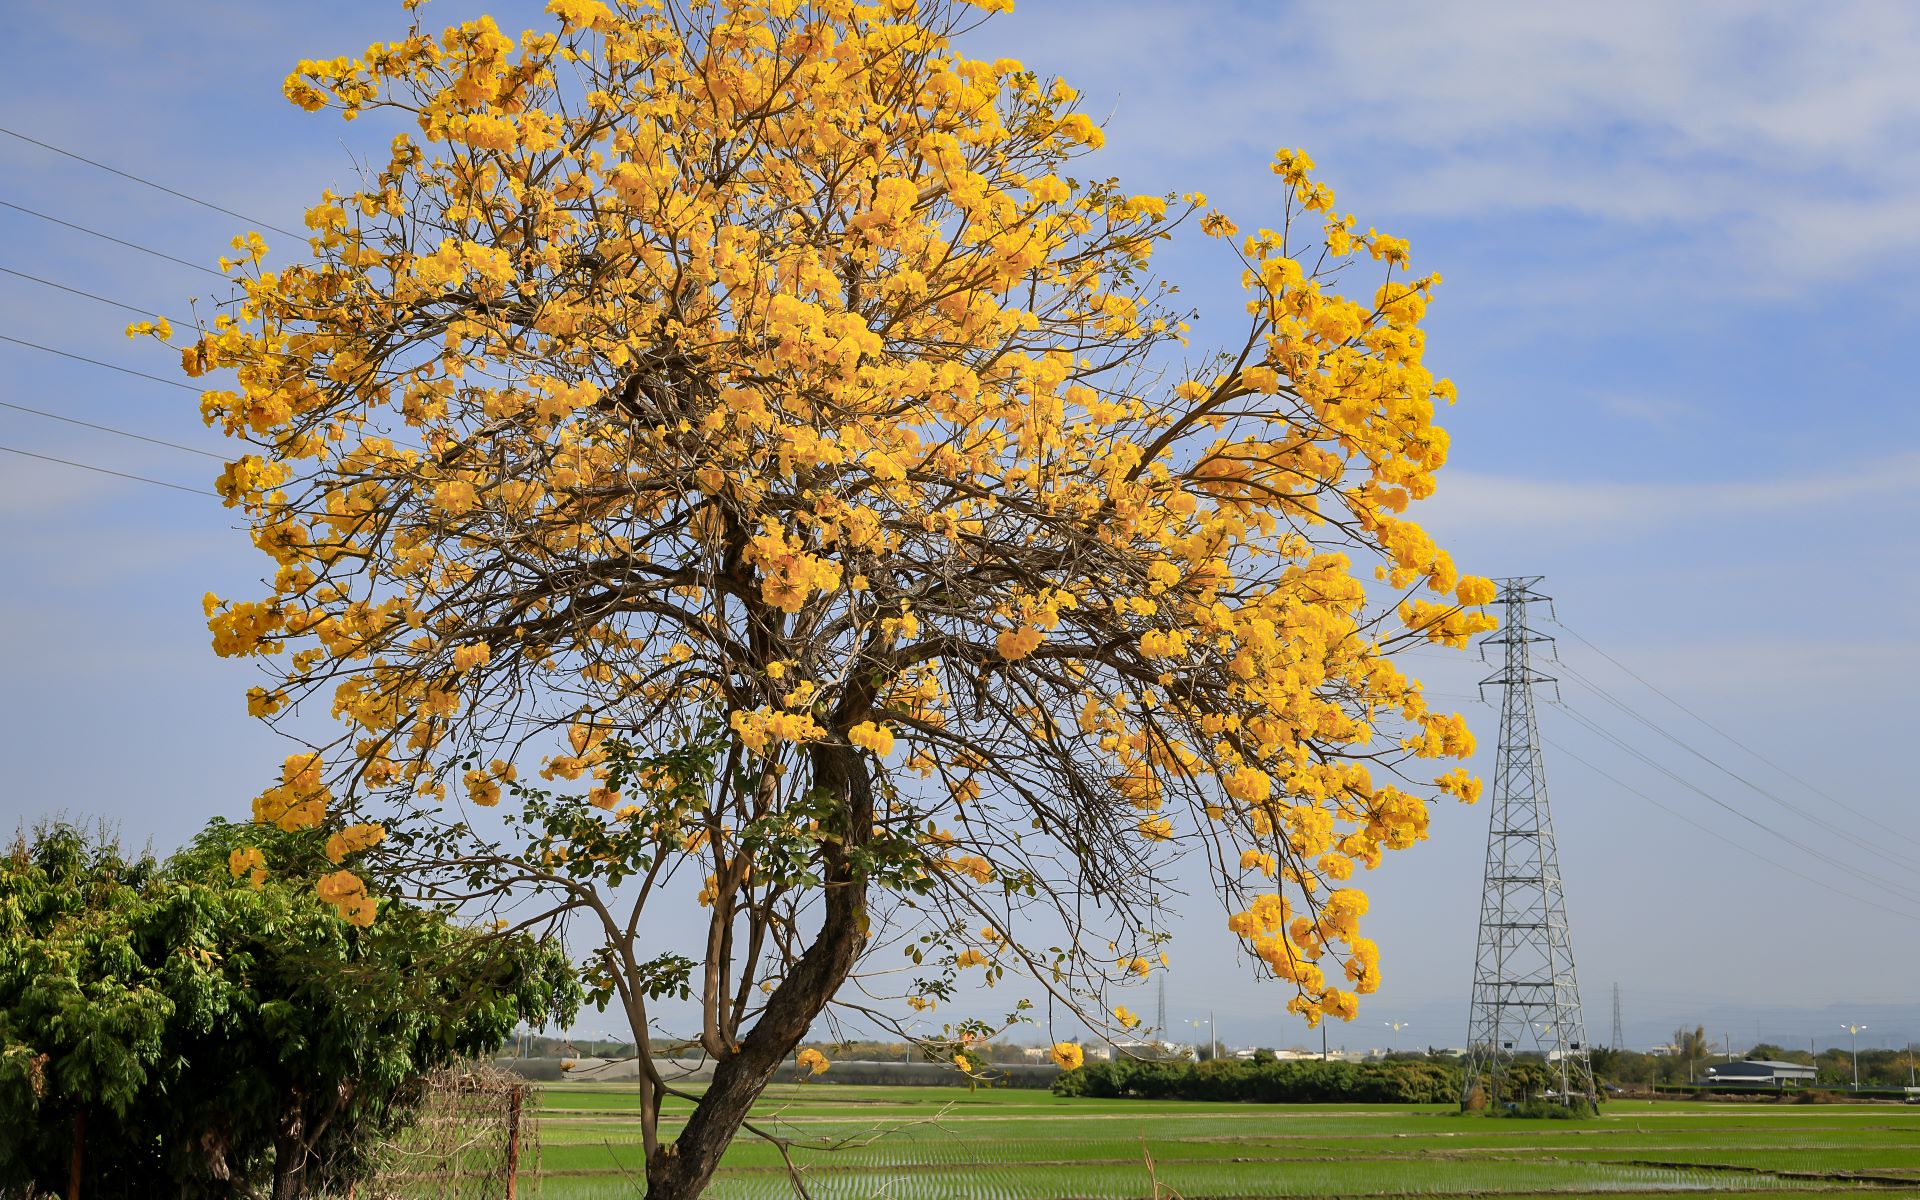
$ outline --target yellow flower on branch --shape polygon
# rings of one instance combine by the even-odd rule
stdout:
[[[246,847],[230,852],[228,863],[231,875],[236,878],[244,876],[248,878],[251,885],[257,889],[263,886],[266,876],[264,853],[258,847]]]
[[[321,900],[333,905],[340,916],[351,924],[363,927],[370,926],[374,920],[378,902],[367,893],[364,881],[351,871],[341,870],[321,877],[316,885],[316,892]]]
[[[894,737],[890,730],[874,722],[866,721],[853,726],[848,733],[849,739],[853,744],[872,751],[876,756],[884,757],[892,752],[894,741]]]
[[[338,864],[350,855],[368,849],[382,841],[386,835],[385,827],[377,823],[363,823],[348,826],[329,836],[325,849],[329,861]]]

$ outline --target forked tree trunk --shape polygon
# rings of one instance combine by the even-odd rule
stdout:
[[[866,883],[848,868],[843,848],[828,853],[822,926],[817,936],[770,996],[758,1020],[735,1052],[717,1062],[712,1081],[677,1138],[647,1163],[648,1200],[694,1200],[704,1191],[721,1158],[756,1100],[851,972],[867,936]],[[811,752],[814,785],[844,797],[847,820],[842,847],[862,846],[872,837],[873,805],[870,781],[860,753],[850,748],[816,745]]]

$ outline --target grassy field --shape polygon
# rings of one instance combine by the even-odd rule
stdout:
[[[1886,1105],[1749,1105],[1613,1102],[1598,1120],[1576,1122],[1462,1118],[1445,1109],[1402,1106],[1269,1106],[1070,1100],[1030,1091],[847,1087],[776,1085],[755,1112],[756,1123],[815,1148],[794,1151],[815,1200],[1116,1200],[1151,1197],[1156,1176],[1163,1195],[1206,1198],[1397,1196],[1493,1197],[1810,1195],[1849,1192],[1920,1198],[1920,1109]],[[637,1194],[640,1159],[634,1097],[622,1086],[560,1084],[543,1088],[540,1125],[543,1200],[595,1200]],[[775,1148],[745,1134],[731,1149],[709,1193],[716,1200],[781,1200],[794,1195]]]

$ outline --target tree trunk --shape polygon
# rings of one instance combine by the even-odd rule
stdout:
[[[679,1137],[647,1162],[648,1200],[694,1200],[704,1191],[723,1154],[766,1085],[802,1039],[851,972],[867,936],[866,881],[850,869],[844,851],[870,841],[873,821],[873,797],[865,764],[858,750],[844,746],[816,745],[811,750],[814,786],[844,797],[846,824],[840,846],[828,845],[823,919],[819,933],[768,999],[765,1009],[736,1051],[717,1061],[711,1084],[696,1105]]]
[[[306,1120],[302,1099],[297,1093],[282,1113],[275,1139],[274,1180],[271,1200],[300,1200],[304,1196],[308,1144],[305,1135]]]
[[[66,1200],[80,1200],[83,1171],[86,1117],[85,1109],[76,1109],[73,1120],[73,1133],[69,1169],[69,1185]]]

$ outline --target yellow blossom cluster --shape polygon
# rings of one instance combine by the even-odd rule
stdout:
[[[261,823],[269,823],[287,831],[317,827],[324,819],[331,792],[323,781],[323,761],[317,752],[289,756],[282,767],[282,782],[262,793],[254,802],[254,819]]]
[[[769,523],[764,531],[750,540],[745,557],[759,568],[761,575],[761,596],[767,603],[789,614],[798,613],[814,593],[831,591],[839,586],[842,570],[839,564],[804,550],[800,542],[790,537],[782,530]]]
[[[386,835],[385,827],[377,823],[360,823],[347,826],[329,836],[325,849],[329,861],[338,864],[351,855],[370,848],[383,840]]]
[[[755,753],[765,753],[771,744],[777,742],[804,743],[823,736],[825,732],[809,714],[771,709],[760,709],[749,712],[735,711],[730,716],[730,724],[743,745]]]
[[[891,753],[894,743],[894,735],[887,728],[871,721],[864,721],[848,729],[848,738],[856,745],[871,751],[882,758]]]
[[[342,918],[354,925],[364,927],[372,925],[376,915],[377,901],[368,894],[364,881],[351,871],[341,870],[323,876],[317,881],[316,890],[320,899],[334,906]]]
[[[253,887],[258,888],[263,886],[267,873],[265,856],[258,847],[245,847],[231,852],[228,861],[230,872],[235,879],[246,875]]]
[[[1366,894],[1350,888],[1331,891],[1317,904],[1317,913],[1294,915],[1286,897],[1276,893],[1259,894],[1247,908],[1229,916],[1228,925],[1279,978],[1295,983],[1300,990],[1289,1006],[1316,1022],[1324,1014],[1351,1020],[1356,1008],[1356,995],[1377,991],[1379,980],[1377,945],[1358,933],[1358,919],[1368,910]],[[1341,963],[1351,990],[1330,984],[1318,962],[1332,944],[1342,948]]]

